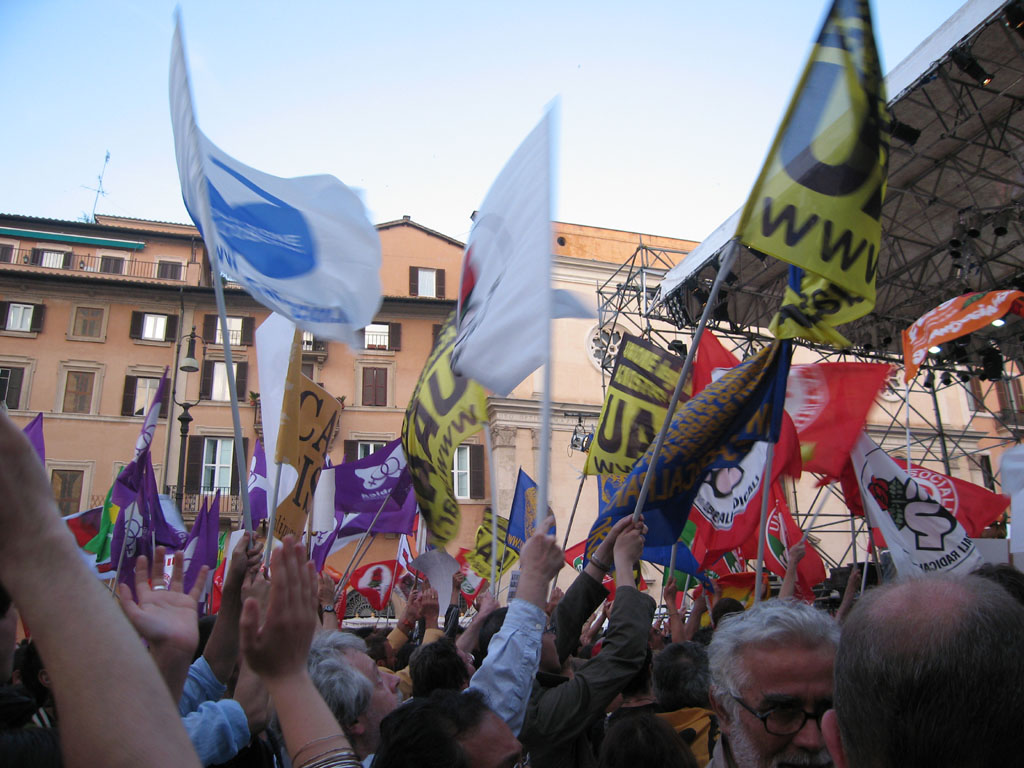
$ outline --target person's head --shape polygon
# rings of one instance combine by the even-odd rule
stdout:
[[[484,619],[478,637],[475,659],[477,668],[481,666],[483,659],[486,658],[488,646],[493,636],[499,632],[502,626],[508,610],[506,606],[494,611]]]
[[[652,678],[652,670],[653,654],[650,646],[648,645],[643,663],[638,671],[634,675],[622,688],[621,693],[624,699],[628,699],[651,694]]]
[[[1015,764],[1024,752],[1024,697],[1020,697],[1020,681],[1024,679],[1024,656],[1020,652],[1020,638],[1024,637],[1024,609],[1004,588],[976,576],[954,577],[933,575],[868,591],[845,621],[835,668],[835,709],[824,718],[824,733],[839,768],[868,768],[896,766],[903,768],[969,768]]]
[[[709,708],[708,691],[710,680],[707,652],[705,646],[692,642],[670,644],[655,657],[653,667],[653,678],[654,692],[658,702],[663,711],[673,711],[686,708],[696,707]]]
[[[682,738],[667,722],[648,712],[619,718],[610,726],[603,739],[598,761],[599,768],[635,768],[640,765],[661,768],[698,768],[697,761],[689,747]]]
[[[1002,563],[998,564],[986,563],[973,570],[972,574],[989,580],[998,584],[1008,591],[1010,595],[1020,603],[1024,604],[1024,573],[1011,565]]]
[[[716,602],[711,611],[711,623],[713,627],[717,628],[722,620],[727,616],[736,613],[742,613],[745,609],[744,604],[736,599],[728,597],[723,597]]]
[[[839,636],[839,627],[830,616],[802,602],[778,599],[765,601],[746,611],[728,616],[717,628],[708,650],[711,677],[710,702],[738,768],[780,768],[793,765],[832,766],[820,729],[820,717],[832,704],[834,658]]]
[[[379,740],[381,720],[398,705],[397,678],[378,667],[366,653],[364,641],[355,635],[340,631],[317,632],[313,640],[307,663],[314,684],[329,707],[361,759],[375,751]]]
[[[20,648],[20,652],[16,653],[14,661],[20,684],[29,692],[36,701],[37,706],[43,706],[52,701],[52,695],[49,677],[35,643],[31,640],[27,640]]]
[[[375,663],[390,670],[395,670],[397,662],[396,652],[390,642],[388,641],[386,633],[382,630],[373,630],[364,637],[367,648],[367,653]]]
[[[471,690],[460,693],[448,690],[437,690],[427,698],[414,698],[390,714],[381,724],[381,742],[374,761],[374,768],[513,768],[521,758],[521,746],[507,725],[487,706],[479,692]]]
[[[429,696],[435,689],[460,691],[468,687],[471,675],[471,664],[448,638],[444,638],[421,646],[411,656],[409,666],[413,697]]]

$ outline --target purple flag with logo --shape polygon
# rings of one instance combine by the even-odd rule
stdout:
[[[368,530],[371,524],[374,533],[412,533],[417,509],[415,495],[412,491],[412,479],[400,441],[396,439],[366,458],[335,466],[335,517],[341,525],[338,535],[344,536]]]
[[[218,551],[220,489],[218,489],[211,505],[208,498],[204,498],[202,509],[197,516],[183,548],[184,560],[183,564],[184,572],[183,588],[187,594],[194,585],[203,565],[209,566],[211,572],[217,567]]]
[[[248,483],[251,519],[254,526],[268,518],[268,492],[269,486],[267,478],[267,468],[265,452],[262,441],[258,439],[255,445],[254,452],[251,462]]]
[[[40,459],[41,463],[45,464],[45,448],[43,428],[43,414],[40,412],[22,431],[28,438]]]

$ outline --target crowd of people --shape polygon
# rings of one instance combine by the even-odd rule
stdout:
[[[1024,575],[1009,566],[988,566],[964,577],[930,576],[873,588],[854,601],[856,576],[836,616],[783,594],[748,608],[721,598],[709,608],[701,599],[684,619],[677,607],[675,585],[667,585],[668,626],[655,620],[656,602],[633,582],[646,531],[642,520],[621,519],[563,594],[551,586],[565,562],[555,538],[538,532],[522,548],[518,591],[504,608],[484,593],[466,627],[459,620],[458,602],[442,617],[435,586],[421,585],[392,629],[343,630],[332,610],[334,584],[314,571],[303,546],[289,537],[273,553],[269,572],[261,568],[262,545],[243,536],[226,565],[221,607],[215,616],[197,618],[202,577],[185,593],[180,554],[165,585],[161,554],[136,561],[133,590],[122,585],[115,599],[90,572],[60,517],[39,461],[18,428],[0,417],[0,562],[0,766],[330,766],[512,768],[661,766],[735,768],[1013,765],[1024,756],[1024,701],[1016,689],[1024,679]],[[610,603],[602,579],[614,571],[615,595]],[[18,615],[31,638],[15,643]]]

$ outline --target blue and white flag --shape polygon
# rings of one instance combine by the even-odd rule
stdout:
[[[323,175],[285,179],[267,174],[246,166],[220,150],[200,131],[195,118],[179,17],[176,24],[170,63],[170,102],[177,163],[185,207],[201,233],[216,268],[241,284],[253,298],[319,337],[355,344],[355,331],[371,323],[381,303],[379,237],[358,197],[334,176]]]
[[[507,528],[506,545],[519,554],[525,542],[534,534],[538,522],[537,507],[537,484],[521,467],[518,476]],[[548,532],[549,536],[555,534],[555,526],[551,525]],[[554,515],[549,506],[548,515]]]

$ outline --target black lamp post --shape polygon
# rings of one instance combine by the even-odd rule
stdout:
[[[184,482],[187,441],[190,425],[193,420],[189,410],[200,400],[179,402],[175,397],[174,403],[180,407],[182,411],[178,418],[181,426],[180,431],[179,461],[176,494],[176,501],[179,511],[183,512]],[[186,374],[200,370],[195,354],[196,336],[194,325],[188,335],[188,343],[186,356],[179,366],[179,370]],[[187,391],[187,377],[183,391]]]

